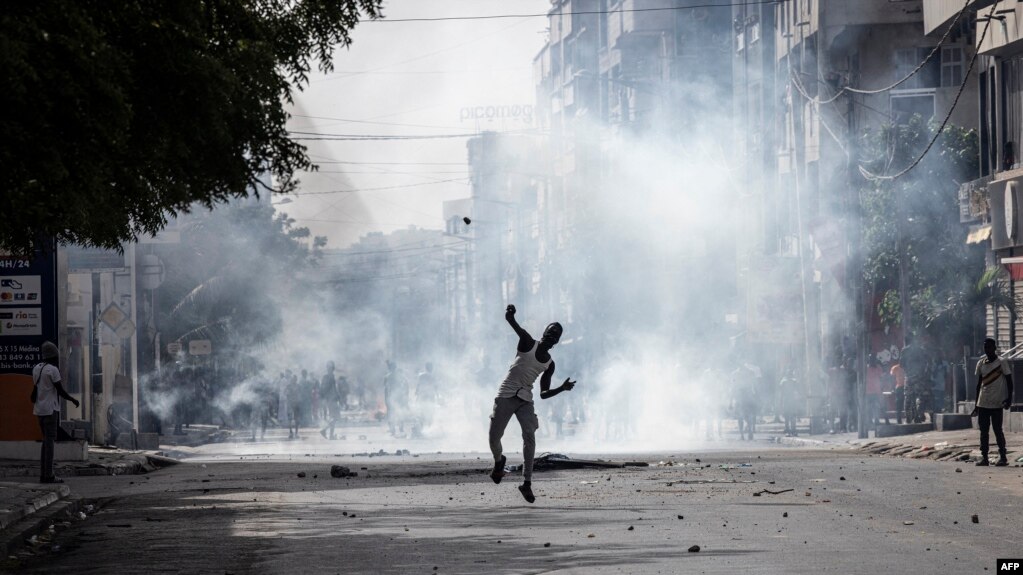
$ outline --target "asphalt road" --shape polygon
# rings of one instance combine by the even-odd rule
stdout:
[[[605,470],[580,470],[537,473],[533,480],[538,499],[532,506],[521,500],[513,476],[495,486],[485,474],[490,454],[361,458],[312,456],[283,461],[252,459],[181,464],[146,476],[70,478],[74,493],[103,502],[94,514],[57,534],[58,551],[45,553],[18,566],[21,573],[539,573],[974,573],[995,572],[995,558],[1023,556],[1023,470],[869,456],[850,450],[807,450],[756,443],[722,445],[713,453],[627,454],[627,458],[677,465]],[[332,462],[347,465],[360,473],[355,479],[333,479],[328,472]]]

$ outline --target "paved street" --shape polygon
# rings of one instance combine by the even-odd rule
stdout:
[[[69,478],[68,483],[78,495],[103,502],[96,513],[56,536],[60,551],[29,560],[17,570],[28,573],[484,573],[798,573],[983,572],[998,557],[1020,556],[1023,546],[1019,528],[1023,474],[1020,468],[979,468],[967,464],[875,457],[848,448],[808,450],[761,442],[717,444],[713,450],[680,453],[628,453],[615,458],[649,461],[652,467],[536,473],[537,504],[522,501],[511,478],[497,486],[484,474],[489,454],[369,457],[267,454],[230,461],[224,456],[186,463],[143,476]],[[359,477],[334,480],[328,470],[335,462],[351,467]],[[223,453],[231,444],[217,445]]]

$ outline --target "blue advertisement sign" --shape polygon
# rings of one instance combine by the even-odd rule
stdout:
[[[58,332],[56,252],[52,250],[38,251],[33,258],[10,256],[0,256],[0,375],[13,374],[30,375],[33,366],[41,360],[40,352],[41,344],[47,340],[57,343]]]

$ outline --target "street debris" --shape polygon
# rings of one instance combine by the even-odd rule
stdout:
[[[701,549],[699,545],[694,545],[690,547],[689,546],[688,552],[692,553],[696,553],[700,551],[700,549]]]
[[[903,521],[903,525],[910,526],[910,525],[914,525],[914,522],[912,521]]]
[[[306,473],[304,472],[298,472],[297,475],[298,478],[304,478],[306,477]]]
[[[544,453],[535,458],[533,467],[534,471],[558,470],[592,468],[609,468],[642,467],[650,466],[648,462],[634,461],[614,462],[616,461],[575,459],[562,454],[554,453]],[[516,472],[522,470],[522,465],[506,466],[506,471]]]
[[[629,526],[627,530],[629,531],[633,531],[634,530],[634,526]]]
[[[783,512],[783,518],[787,518],[788,516],[788,512]]]
[[[594,538],[597,536],[593,533],[590,533],[586,536],[589,538]]]
[[[976,524],[979,523],[979,518],[977,514],[975,514],[971,516],[971,519],[972,523]]]
[[[400,449],[393,453],[389,453],[382,449],[375,452],[362,452],[353,454],[353,456],[358,457],[370,457],[387,456],[396,455],[394,456],[410,455],[409,451],[405,449]]]
[[[759,496],[764,493],[768,494],[775,495],[781,494],[794,491],[794,489],[787,489],[775,491],[764,489],[760,491],[753,494],[755,496]]]
[[[551,546],[551,544],[550,542],[546,542],[545,544],[544,542],[544,547],[546,548]]]
[[[333,465],[331,468],[330,473],[332,477],[337,478],[354,477],[359,474],[356,472],[352,472],[348,467],[337,465]]]

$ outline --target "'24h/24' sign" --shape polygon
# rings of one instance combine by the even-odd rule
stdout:
[[[32,440],[38,437],[38,425],[33,415],[29,395],[33,384],[31,375],[32,369],[41,359],[40,352],[42,341],[57,342],[57,318],[56,255],[52,248],[45,251],[40,250],[31,258],[0,254],[0,440]]]

